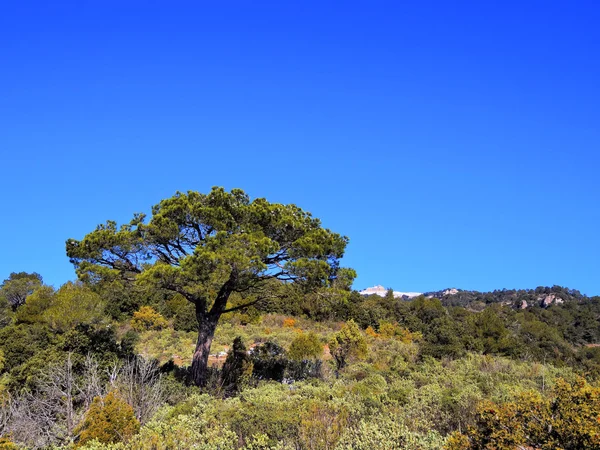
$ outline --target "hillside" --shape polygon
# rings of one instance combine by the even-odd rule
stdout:
[[[493,442],[512,449],[518,443],[596,449],[600,391],[596,386],[600,370],[600,298],[586,297],[573,290],[557,287],[482,293],[467,291],[428,293],[409,300],[377,295],[364,296],[355,291],[303,292],[286,288],[276,296],[247,310],[227,313],[217,327],[209,361],[211,367],[208,386],[197,388],[188,375],[196,337],[193,313],[188,302],[166,293],[116,285],[69,283],[57,290],[44,285],[40,276],[19,277],[28,280],[26,301],[11,309],[6,296],[10,280],[4,280],[0,310],[0,427],[0,448],[83,448],[88,450],[169,448],[228,449],[477,449]],[[535,409],[546,427],[553,426],[553,434],[541,433],[526,416]],[[488,440],[509,423],[514,432]],[[121,425],[117,435],[107,431],[114,419]],[[500,412],[490,417],[489,407]]]
[[[590,301],[590,297],[583,295],[577,290],[567,288],[559,286],[551,287],[538,287],[534,289],[523,289],[519,290],[511,289],[496,290],[491,292],[482,292],[465,290],[452,288],[439,291],[428,292],[423,294],[428,297],[440,299],[445,306],[466,306],[479,307],[490,304],[497,303],[523,309],[534,306],[548,307],[552,304],[560,304],[566,302],[574,302],[585,303]]]

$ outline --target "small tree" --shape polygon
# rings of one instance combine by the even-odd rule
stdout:
[[[81,283],[66,282],[57,292],[48,286],[43,286],[35,290],[18,310],[15,318],[17,323],[43,323],[49,326],[55,332],[64,333],[75,328],[79,325],[98,325],[105,319],[104,310],[104,304],[99,296]]]
[[[222,315],[228,312],[245,309],[273,294],[273,282],[298,283],[304,286],[323,288],[333,285],[338,277],[348,280],[355,276],[354,271],[338,267],[349,239],[322,227],[320,221],[293,204],[269,203],[264,197],[251,201],[241,189],[226,192],[223,188],[213,188],[209,195],[196,192],[179,193],[153,207],[151,220],[146,224],[144,214],[135,214],[130,223],[119,227],[111,221],[99,226],[80,241],[69,239],[66,244],[67,255],[75,266],[80,279],[92,282],[118,280],[178,293],[194,305],[198,329],[198,337],[192,361],[192,375],[197,384],[206,385],[209,354],[216,327]],[[244,300],[232,306],[230,299],[235,292],[241,294]]]
[[[335,360],[338,372],[343,369],[351,358],[361,359],[365,357],[367,353],[367,346],[365,338],[356,323],[350,319],[342,328],[339,332],[334,335],[329,344],[331,354]]]
[[[68,282],[62,286],[54,295],[48,308],[42,315],[41,320],[46,323],[55,331],[62,333],[66,332],[82,324],[96,325],[101,324],[105,317],[104,312],[104,304],[99,296],[88,288],[80,283],[74,283]]]
[[[252,364],[248,355],[246,347],[240,337],[235,337],[231,350],[228,354],[221,373],[221,383],[226,394],[232,394],[239,391],[244,381],[250,378],[252,374]]]
[[[6,299],[14,310],[25,303],[26,298],[37,288],[41,286],[43,281],[41,276],[36,273],[31,273],[22,272],[18,273],[11,273],[8,279],[4,280],[0,287],[0,295]]]
[[[107,444],[127,441],[140,430],[140,423],[135,417],[133,408],[118,396],[117,392],[111,391],[104,398],[96,397],[86,414],[83,420],[76,430],[79,435],[79,444],[84,444],[89,441],[94,440]]]

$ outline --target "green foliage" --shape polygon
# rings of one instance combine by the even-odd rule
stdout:
[[[444,447],[445,439],[439,434],[433,431],[426,433],[420,433],[412,431],[406,425],[402,423],[401,419],[388,416],[377,416],[361,420],[356,427],[348,428],[343,434],[340,440],[334,450],[440,450]]]
[[[261,380],[271,380],[282,381],[284,377],[285,371],[289,361],[286,357],[285,349],[273,342],[268,341],[260,345],[255,346],[251,352],[251,358],[253,366],[252,375]]]
[[[192,374],[198,385],[206,382],[208,357],[215,328],[222,314],[251,306],[265,296],[265,289],[270,290],[272,280],[295,281],[306,287],[325,287],[335,282],[339,269],[339,260],[343,255],[348,239],[321,226],[321,222],[296,206],[271,203],[261,197],[252,201],[241,189],[234,189],[230,192],[215,187],[208,195],[196,192],[178,193],[154,206],[151,220],[146,224],[144,214],[135,214],[130,223],[119,227],[111,221],[99,226],[80,241],[69,239],[66,244],[67,252],[81,280],[92,282],[135,279],[138,286],[170,291],[181,295],[194,304],[198,326],[198,344],[194,355]],[[230,305],[230,296],[242,292],[247,296],[247,302]],[[341,274],[346,283],[350,273],[344,270]]]
[[[75,431],[79,436],[79,442],[81,445],[94,440],[100,443],[109,443],[126,442],[139,431],[140,425],[134,414],[133,408],[129,405],[115,392],[111,391],[104,398],[96,397],[85,415],[84,419]]]
[[[153,308],[149,306],[144,306],[133,314],[133,317],[130,322],[133,329],[138,332],[150,330],[160,330],[168,326],[167,320]]]
[[[127,357],[128,353],[119,347],[114,329],[110,326],[102,326],[98,327],[87,324],[80,324],[57,338],[58,349],[62,351],[75,353],[82,356],[82,357],[93,353],[99,361],[109,364],[115,359],[121,356]]]
[[[294,360],[316,359],[322,356],[323,350],[323,345],[316,334],[313,331],[308,333],[300,333],[292,342],[288,351],[289,357]]]
[[[55,293],[53,288],[49,286],[43,286],[38,289],[28,296],[24,304],[17,310],[15,318],[15,323],[29,323],[27,324],[44,323],[43,315],[52,303],[53,298]]]
[[[538,392],[523,392],[512,402],[498,404],[488,401],[482,402],[478,409],[476,425],[470,427],[463,437],[456,433],[451,440],[448,448],[452,450],[489,448],[510,449],[527,446],[547,450],[559,448],[567,450],[584,449],[600,449],[600,388],[591,386],[581,378],[570,382],[559,379],[556,384],[550,397],[546,398]]]
[[[161,410],[156,418],[141,428],[140,432],[125,444],[108,445],[93,441],[81,448],[85,450],[170,450],[174,449],[205,450],[232,450],[236,449],[237,436],[226,426],[222,426],[206,417],[204,413],[210,401],[208,396],[193,395],[184,404],[177,407],[166,407]]]
[[[343,369],[348,363],[350,359],[361,359],[365,357],[367,353],[367,346],[365,338],[355,322],[351,320],[344,325],[340,331],[333,336],[329,343],[330,351],[336,362],[337,370]]]
[[[418,332],[411,332],[407,329],[401,326],[397,323],[392,323],[388,321],[383,320],[379,321],[378,334],[373,337],[390,338],[397,339],[404,343],[419,342],[422,338],[422,333]],[[369,333],[372,335],[374,333]]]
[[[213,410],[206,413],[214,414],[217,420],[222,423],[227,423],[243,445],[252,441],[253,436],[260,434],[268,436],[269,440],[269,445],[273,446],[279,443],[287,445],[297,442],[301,418],[299,413],[300,407],[300,397],[293,396],[287,388],[281,389],[281,385],[269,384],[258,390],[249,389],[243,392],[240,397],[232,398],[222,403],[213,405]]]
[[[231,351],[228,354],[222,370],[221,383],[226,394],[231,394],[239,391],[251,376],[253,367],[249,357],[248,356],[246,347],[240,337],[236,337],[233,343]]]
[[[0,329],[7,326],[11,324],[13,319],[14,314],[10,305],[9,301],[4,297],[0,295]]]
[[[100,297],[85,286],[73,283],[65,283],[56,293],[52,299],[51,303],[42,316],[42,321],[48,324],[52,330],[62,333],[81,325],[98,325],[102,323],[104,319],[104,305]]]
[[[54,332],[63,333],[79,325],[99,325],[104,319],[104,304],[99,296],[83,285],[68,282],[55,292],[50,287],[42,286],[28,297],[24,305],[17,310],[16,317],[16,323],[44,324],[50,327]]]
[[[123,336],[120,343],[123,354],[128,355],[135,355],[135,348],[138,343],[140,339],[140,335],[133,330],[128,330]]]
[[[147,287],[136,284],[132,278],[118,279],[109,279],[99,279],[94,283],[87,283],[104,301],[106,313],[114,320],[122,321],[129,317],[143,305],[147,305],[152,306],[163,312],[164,303],[174,295],[165,290]]]
[[[3,351],[5,356],[5,370],[12,370],[55,342],[55,338],[47,327],[39,326],[29,326],[22,324],[4,328],[0,330],[0,347]]]
[[[199,412],[193,411],[192,415],[181,415],[169,420],[152,422],[148,424],[126,449],[131,450],[162,450],[179,449],[202,450],[234,450],[236,437],[234,433],[227,428],[209,424],[207,420],[199,416]]]
[[[137,214],[130,223],[119,228],[114,221],[101,225],[81,241],[67,240],[67,252],[82,279],[117,278],[121,275],[135,276],[143,270],[143,281],[170,289],[177,287],[187,297],[212,296],[211,290],[220,289],[228,279],[234,264],[239,274],[236,281],[240,288],[258,276],[271,278],[266,272],[271,265],[279,264],[285,266],[285,277],[300,278],[304,280],[320,281],[332,275],[332,268],[323,257],[338,258],[343,254],[347,239],[321,227],[320,221],[294,205],[271,204],[264,199],[250,200],[241,189],[233,189],[230,194],[221,188],[215,188],[207,195],[194,192],[178,193],[172,198],[163,200],[153,208],[153,216],[149,224],[144,224],[145,215]],[[142,268],[142,263],[156,258],[161,263]]]
[[[299,439],[302,444],[302,448],[312,449],[317,450],[334,448],[340,437],[343,430],[347,427],[349,419],[349,412],[345,405],[341,405],[331,402],[325,402],[316,399],[308,401],[303,409],[299,429]]]
[[[173,317],[173,326],[175,330],[190,332],[191,331],[197,331],[197,321],[194,309],[194,305],[178,293],[166,302],[166,306],[169,317]]]
[[[12,272],[9,276],[9,278],[4,280],[0,287],[0,297],[5,299],[9,304],[15,310],[25,303],[27,296],[31,295],[34,291],[42,285],[43,281],[41,276],[36,273],[28,273],[24,272],[16,273]]]

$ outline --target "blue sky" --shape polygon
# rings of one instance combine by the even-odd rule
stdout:
[[[64,250],[66,238],[80,238],[107,218],[123,222],[178,190],[208,191],[211,186],[240,187],[253,196],[298,205],[320,217],[327,227],[351,237],[344,263],[358,270],[356,289],[379,283],[397,290],[425,291],[450,287],[485,290],[559,284],[600,295],[600,179],[600,6],[594,2],[311,2],[207,2],[61,1],[57,2],[2,2],[0,9],[0,189],[2,200],[0,280],[13,271],[37,271],[55,286],[75,277]]]

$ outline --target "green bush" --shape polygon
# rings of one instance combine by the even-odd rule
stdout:
[[[369,418],[368,420],[361,420],[357,426],[346,430],[334,450],[440,450],[444,447],[445,439],[434,431],[423,433],[413,432],[397,418],[382,415]]]
[[[350,360],[357,359],[363,359],[367,353],[367,346],[365,338],[356,323],[350,319],[342,328],[339,332],[334,335],[329,344],[330,351],[335,360],[338,371],[344,368]]]
[[[288,351],[288,356],[292,359],[298,361],[308,359],[317,359],[323,354],[323,346],[318,337],[313,331],[308,333],[300,333],[292,342]]]

